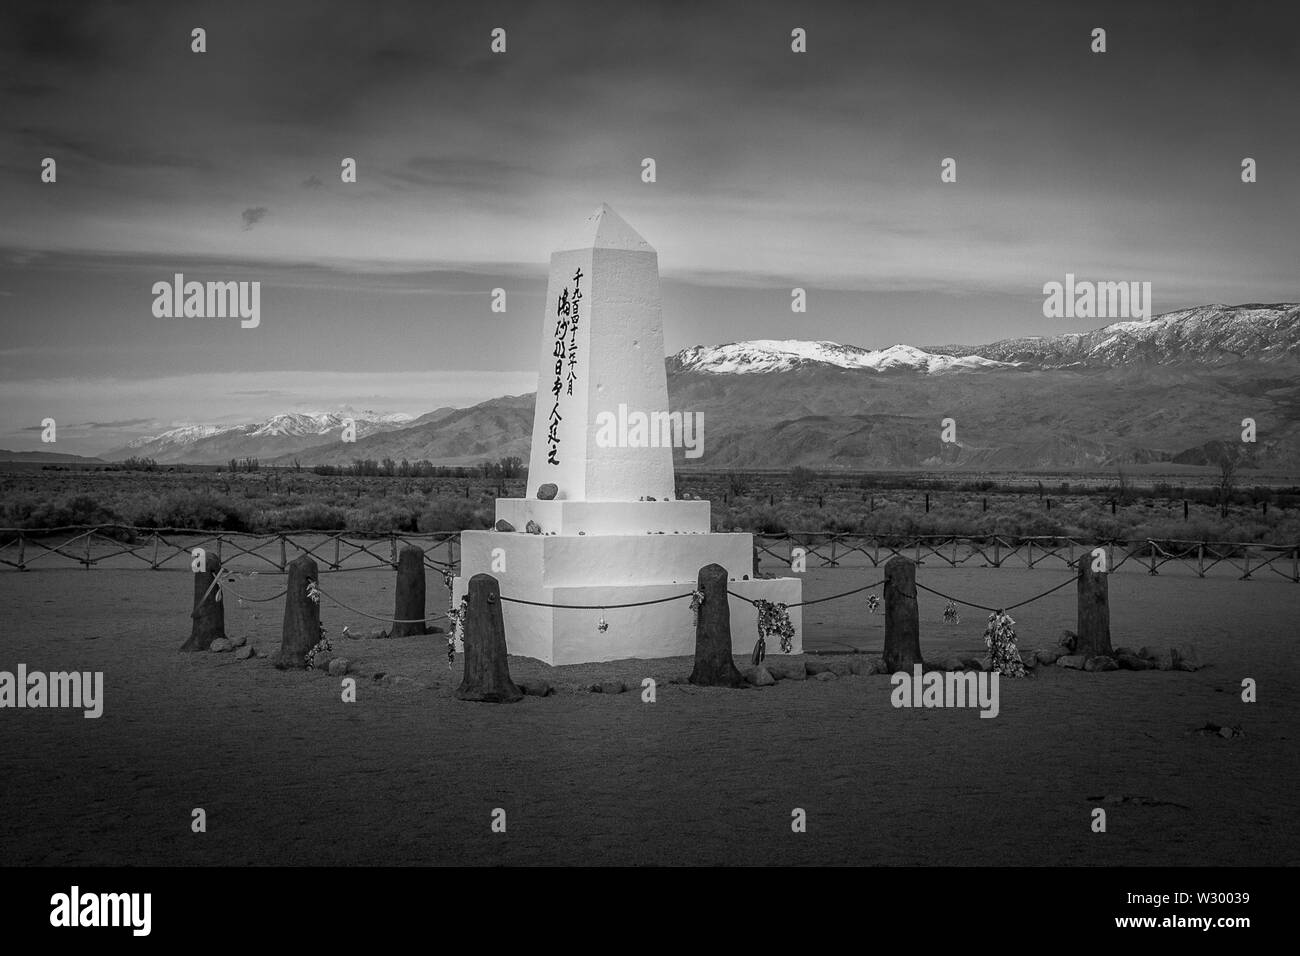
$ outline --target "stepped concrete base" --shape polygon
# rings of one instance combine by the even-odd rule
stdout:
[[[731,591],[749,598],[792,604],[801,601],[802,580],[794,578],[752,580],[752,536],[747,534],[684,534],[560,535],[467,531],[461,537],[462,576],[455,579],[454,598],[458,602],[474,573],[486,572],[499,579],[502,596],[552,605],[595,605],[591,610],[575,610],[502,602],[509,653],[538,659],[552,665],[634,658],[657,658],[693,655],[695,648],[694,619],[686,599],[632,608],[607,607],[679,595],[694,589],[700,567],[716,562],[728,570]],[[730,600],[733,642],[736,653],[749,654],[757,638],[755,608],[734,596]],[[792,653],[802,653],[802,608],[789,610],[795,633]],[[607,631],[598,630],[603,605]],[[780,653],[775,641],[769,641],[768,654]]]

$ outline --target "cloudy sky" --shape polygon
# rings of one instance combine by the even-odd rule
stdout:
[[[549,251],[602,201],[610,203],[660,251],[667,349],[755,338],[817,338],[863,345],[965,343],[1074,330],[1080,323],[1042,318],[1043,282],[1077,277],[1152,281],[1155,312],[1207,303],[1297,300],[1300,204],[1300,17],[1295,3],[830,3],[544,2],[33,3],[6,2],[0,23],[0,447],[40,447],[30,428],[48,415],[61,422],[58,451],[94,453],[174,424],[256,419],[280,411],[350,406],[413,413],[532,389]],[[262,323],[252,330],[233,320],[155,319],[151,286],[179,271],[194,280],[260,280]],[[790,314],[790,287],[808,289],[808,314]],[[1258,160],[1259,183],[1240,183],[1243,156]],[[490,289],[507,289],[507,314],[490,312]],[[942,158],[957,159],[957,183],[940,183]],[[358,182],[340,182],[342,158],[357,159]],[[1107,53],[1089,51],[1094,26],[1107,29]],[[807,30],[807,54],[790,51],[792,28]],[[192,28],[207,30],[207,53],[190,52]],[[57,183],[39,181],[44,157],[57,159]],[[506,29],[507,53],[489,51],[493,28]],[[658,182],[641,182],[642,158],[656,159]]]

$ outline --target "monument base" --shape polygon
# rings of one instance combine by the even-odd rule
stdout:
[[[716,562],[728,570],[729,590],[751,600],[762,599],[791,605],[801,601],[802,582],[799,578],[752,579],[753,536],[747,534],[661,533],[586,535],[530,534],[515,532],[465,531],[461,537],[461,576],[454,579],[453,594],[455,602],[467,591],[469,577],[484,571],[498,579],[502,596],[545,606],[502,601],[508,652],[556,665],[634,658],[658,658],[693,655],[695,648],[695,626],[688,599],[624,608],[610,607],[667,598],[695,590],[699,568]],[[755,607],[734,596],[729,600],[735,653],[749,654],[757,639]],[[795,634],[791,653],[802,653],[802,608],[789,609]],[[780,654],[779,641],[769,638],[767,653]],[[590,605],[591,609],[572,609],[553,605]],[[609,627],[603,632],[597,626],[602,617]]]

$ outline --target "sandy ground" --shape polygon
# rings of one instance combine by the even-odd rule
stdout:
[[[106,713],[96,721],[65,710],[0,711],[0,864],[945,864],[1216,865],[1300,863],[1300,765],[1296,665],[1300,588],[1275,575],[1257,581],[1121,572],[1111,578],[1112,625],[1117,645],[1194,643],[1208,667],[1198,672],[1086,673],[1048,668],[1026,681],[1003,681],[1000,717],[980,720],[976,710],[893,709],[888,677],[851,677],[731,691],[677,685],[691,670],[686,658],[555,668],[512,657],[515,679],[545,676],[560,693],[501,706],[456,702],[442,637],[334,643],[362,669],[356,704],[341,702],[339,679],[316,673],[279,673],[264,659],[237,663],[230,654],[177,654],[188,633],[192,583],[188,572],[67,570],[0,573],[1,668],[103,670]],[[1066,571],[923,567],[921,582],[980,603],[1009,604],[1047,589]],[[860,596],[807,609],[809,646],[879,652],[884,622]],[[982,654],[983,613],[964,610],[958,627],[940,624],[942,601],[922,594],[922,646],[929,657]],[[1073,588],[1014,612],[1022,648],[1049,645],[1074,619]],[[327,574],[325,590],[364,610],[391,610],[391,572]],[[228,608],[226,626],[268,652],[278,646],[282,602]],[[806,598],[848,589],[880,575],[859,569],[808,572]],[[658,680],[657,703],[578,690],[593,681],[617,678],[637,687],[647,675]],[[323,618],[332,635],[367,623],[326,603]],[[1246,736],[1229,740],[1189,732],[1207,722],[1243,726]],[[265,575],[240,584],[251,595],[275,593],[284,578]],[[367,675],[377,671],[413,677],[414,685],[377,685]],[[1241,678],[1258,680],[1259,703],[1240,702]],[[1091,809],[1107,808],[1108,832],[1090,832]],[[190,832],[194,807],[207,810],[207,833]],[[791,833],[791,810],[807,811],[807,833]],[[442,609],[445,592],[431,575],[429,607]],[[491,812],[506,810],[507,833],[490,832]]]

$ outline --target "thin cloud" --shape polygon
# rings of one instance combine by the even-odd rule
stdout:
[[[244,210],[242,214],[243,230],[250,230],[262,221],[269,211],[266,207],[253,207]]]

